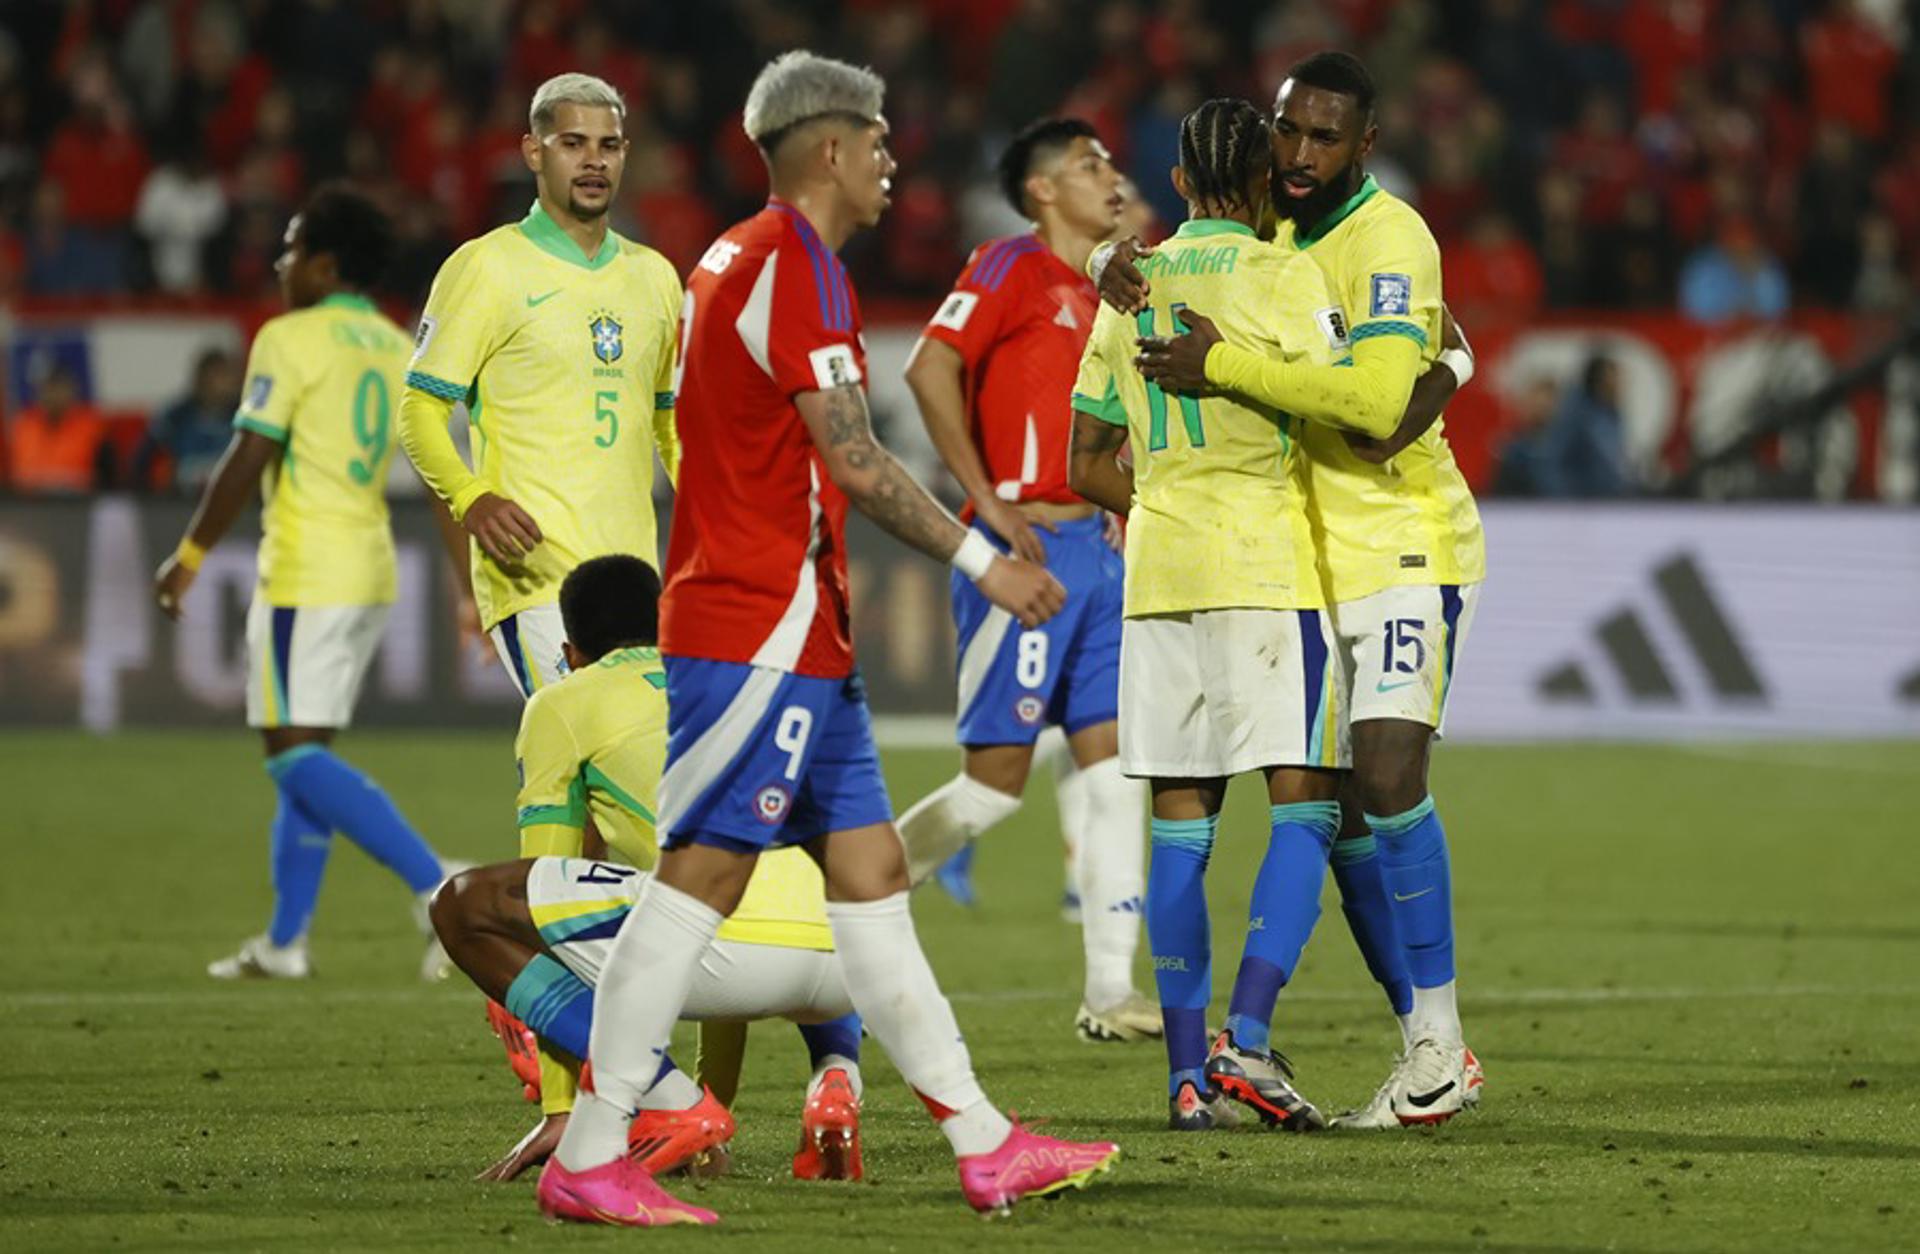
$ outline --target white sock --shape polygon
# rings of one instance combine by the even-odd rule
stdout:
[[[846,1073],[857,1099],[864,1097],[864,1084],[859,1064],[853,1060],[837,1054],[830,1054],[823,1057],[819,1065],[815,1068],[808,1087],[808,1093],[811,1094],[827,1071],[837,1069]]]
[[[1455,982],[1450,981],[1443,985],[1431,988],[1414,987],[1413,992],[1413,1008],[1410,1016],[1412,1040],[1431,1038],[1447,1045],[1458,1045],[1462,1043],[1462,1030],[1457,1010]]]
[[[952,1112],[940,1122],[957,1155],[985,1153],[999,1147],[1012,1128],[1008,1120],[990,1105],[972,1072],[970,1059],[952,1010],[939,988],[915,933],[905,891],[871,902],[829,902],[827,908],[837,950],[855,1008],[901,1074],[931,1108]]]
[[[1080,770],[1078,787],[1083,799],[1085,820],[1078,837],[1085,975],[1085,1002],[1095,1010],[1109,1010],[1133,993],[1132,970],[1144,907],[1144,860],[1146,793],[1144,782],[1123,776],[1117,758],[1110,758]]]
[[[639,1110],[674,1111],[691,1109],[701,1101],[704,1095],[701,1086],[685,1073],[677,1068],[661,1078],[637,1099]]]
[[[1021,799],[1001,792],[962,773],[913,805],[896,825],[906,850],[910,884],[919,884],[974,838],[1018,811]]]
[[[590,1044],[595,1102],[579,1102],[555,1153],[568,1170],[587,1170],[623,1156],[626,1151],[627,1126],[655,1078],[699,963],[724,917],[700,901],[655,879],[648,883],[616,938],[597,989]],[[580,1117],[583,1106],[590,1112],[585,1120]]]
[[[1402,1033],[1403,1043],[1403,1050],[1411,1045],[1416,1038],[1415,1033],[1415,1020],[1411,1011],[1403,1015],[1396,1015],[1396,1020]]]
[[[1079,866],[1082,837],[1087,825],[1086,792],[1084,775],[1075,763],[1071,753],[1063,743],[1051,756],[1055,777],[1055,794],[1064,849],[1064,867],[1065,889],[1077,897],[1082,895]]]

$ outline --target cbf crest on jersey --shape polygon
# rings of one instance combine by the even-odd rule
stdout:
[[[623,356],[623,327],[610,313],[602,312],[595,315],[589,326],[592,338],[592,347],[595,357],[604,363],[611,364]]]

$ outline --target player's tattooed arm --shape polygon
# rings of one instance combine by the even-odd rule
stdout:
[[[1465,380],[1457,376],[1454,362],[1463,358],[1470,378],[1473,350],[1448,308],[1442,305],[1442,354],[1416,381],[1400,425],[1392,435],[1384,439],[1372,439],[1355,432],[1346,432],[1344,436],[1359,460],[1381,465],[1417,441],[1440,417]]]
[[[1125,516],[1130,510],[1134,484],[1131,467],[1120,462],[1117,456],[1127,441],[1128,430],[1088,414],[1075,412],[1073,422],[1069,466],[1069,483],[1073,490],[1085,499],[1115,514]]]
[[[967,531],[878,441],[873,432],[864,392],[856,384],[798,394],[797,404],[833,481],[844,491],[856,507],[894,537],[943,563],[953,557]]]
[[[794,400],[832,479],[859,510],[899,540],[942,562],[952,562],[971,533],[924,488],[875,438],[864,393],[856,384],[798,394]],[[1001,554],[974,581],[984,596],[1031,628],[1051,618],[1064,605],[1065,591],[1045,568]]]

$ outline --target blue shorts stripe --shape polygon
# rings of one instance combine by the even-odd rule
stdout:
[[[509,658],[516,682],[520,688],[523,698],[531,699],[534,689],[531,675],[526,663],[518,632],[517,615],[511,615],[500,622],[501,639]]]
[[[1326,679],[1329,655],[1320,612],[1316,610],[1298,611],[1303,663],[1304,712],[1307,724],[1308,759],[1319,762],[1324,754],[1325,711],[1324,704],[1328,695]]]
[[[1445,635],[1443,646],[1443,666],[1440,685],[1439,707],[1443,710],[1447,694],[1450,689],[1457,647],[1459,621],[1463,611],[1464,599],[1459,585],[1441,585],[1439,589],[1441,598],[1443,623]]]
[[[281,726],[295,726],[290,701],[291,679],[291,654],[296,612],[296,607],[275,607],[272,612],[273,651],[275,664],[274,677],[277,698],[281,714]]]

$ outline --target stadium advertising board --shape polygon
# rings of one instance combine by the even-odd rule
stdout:
[[[1920,735],[1920,528],[1911,512],[1885,509],[1496,505],[1485,508],[1492,575],[1459,663],[1448,734],[1464,739]],[[176,627],[151,604],[149,577],[184,525],[186,505],[106,498],[0,506],[0,722],[13,726],[237,726],[246,682],[242,623],[253,580],[253,539],[241,534],[212,553]],[[490,649],[459,638],[444,560],[428,513],[417,501],[395,505],[401,595],[360,704],[362,725],[512,728],[519,703]],[[861,662],[878,714],[939,719],[951,714],[953,647],[945,573],[854,520],[849,541]]]

